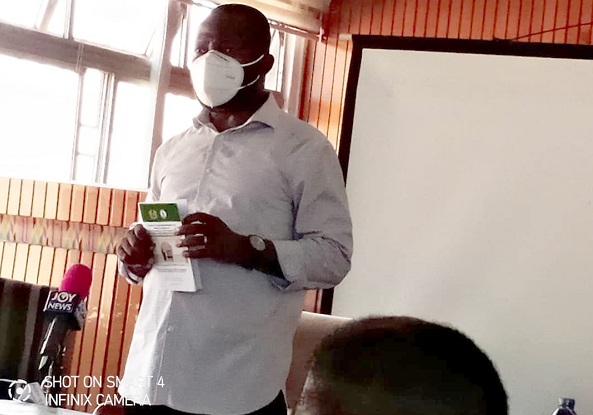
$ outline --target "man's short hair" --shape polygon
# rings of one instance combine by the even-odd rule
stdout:
[[[314,352],[312,364],[299,407],[308,415],[383,415],[387,414],[412,415],[504,415],[508,413],[507,395],[494,365],[486,355],[473,341],[457,330],[410,317],[371,317],[350,323],[340,328],[322,340]],[[297,410],[297,415],[303,415],[301,410]]]
[[[270,25],[265,15],[255,8],[246,5],[230,3],[231,4],[224,4],[217,7],[213,10],[210,16],[214,16],[220,13],[231,16],[235,19],[240,19],[249,24],[249,31],[245,35],[249,37],[248,41],[258,48],[260,52],[268,52],[271,44],[271,40]]]

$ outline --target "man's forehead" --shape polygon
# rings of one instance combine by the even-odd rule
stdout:
[[[224,34],[238,34],[247,33],[254,28],[252,22],[241,14],[224,12],[212,13],[201,25],[200,32],[203,31],[211,33]]]
[[[244,41],[249,39],[251,34],[249,22],[239,18],[229,18],[229,16],[221,14],[219,15],[210,17],[201,24],[198,33],[198,40],[202,38],[223,41],[221,40]]]

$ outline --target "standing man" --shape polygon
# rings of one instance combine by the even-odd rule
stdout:
[[[321,133],[309,125],[281,111],[270,94],[264,90],[264,78],[273,65],[273,57],[269,54],[270,28],[266,19],[258,10],[242,5],[230,4],[217,7],[203,23],[198,34],[195,59],[190,66],[192,81],[198,98],[204,109],[194,120],[193,127],[162,145],[155,156],[148,201],[186,199],[191,213],[184,220],[180,231],[194,268],[201,275],[202,289],[193,293],[159,290],[149,276],[143,283],[143,299],[119,394],[141,404],[147,396],[151,406],[129,408],[129,413],[240,415],[245,414],[286,414],[283,391],[290,365],[293,336],[300,317],[306,288],[331,288],[340,282],[349,270],[352,250],[352,231],[342,173],[333,147]],[[129,231],[117,247],[121,274],[134,283],[142,282],[151,267],[154,245],[143,227],[139,225]]]

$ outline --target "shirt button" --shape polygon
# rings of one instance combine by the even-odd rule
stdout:
[[[213,171],[212,170],[211,168],[207,168],[206,171],[207,174],[209,174]]]
[[[167,331],[170,332],[171,332],[175,329],[172,327],[168,327]]]

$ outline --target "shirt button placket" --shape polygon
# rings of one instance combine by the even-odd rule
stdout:
[[[199,207],[203,202],[202,198],[204,183],[207,179],[207,175],[211,173],[212,169],[210,167],[212,163],[213,153],[214,148],[218,134],[212,140],[212,141],[205,157],[203,173],[199,183],[196,196],[196,200]]]

